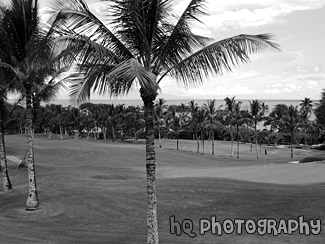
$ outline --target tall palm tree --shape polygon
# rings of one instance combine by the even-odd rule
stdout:
[[[210,137],[212,148],[212,155],[215,155],[215,151],[214,140],[215,132],[217,129],[221,130],[223,126],[222,123],[218,120],[220,120],[220,109],[222,106],[221,104],[217,109],[216,106],[216,100],[214,99],[212,100],[208,100],[203,106],[206,111],[206,124],[205,126],[208,131],[210,135],[209,137]],[[218,117],[219,115],[219,119]]]
[[[169,132],[167,133],[175,135],[176,139],[176,149],[179,150],[179,137],[182,132],[185,131],[185,127],[188,123],[188,118],[189,120],[188,113],[183,110],[182,112],[177,112],[175,109],[168,113],[167,118],[169,121],[169,129],[168,127]]]
[[[290,136],[291,154],[291,158],[293,158],[293,141],[295,134],[295,132],[300,124],[299,112],[298,111],[297,106],[290,105],[282,118],[282,122],[285,127],[288,131],[289,129]]]
[[[16,84],[13,80],[14,74],[14,70],[11,69],[12,62],[10,54],[6,51],[9,46],[11,47],[11,41],[5,30],[6,24],[4,12],[5,8],[0,5],[0,172],[2,172],[3,178],[3,188],[5,191],[9,191],[13,188],[9,176],[6,155],[5,139],[4,134],[5,134],[4,127],[5,120],[7,116],[6,102],[8,93],[16,90]]]
[[[75,84],[72,94],[77,95],[80,100],[88,98],[93,90],[103,94],[109,92],[113,94],[126,94],[136,83],[140,89],[140,93],[145,109],[144,113],[146,129],[146,160],[148,205],[147,222],[148,230],[147,243],[158,243],[157,207],[156,188],[156,157],[154,143],[154,101],[157,96],[160,84],[166,76],[175,78],[186,86],[201,83],[204,78],[212,74],[221,74],[226,70],[230,70],[239,63],[249,61],[249,54],[270,48],[278,49],[277,44],[273,43],[269,34],[253,35],[240,35],[214,42],[209,38],[193,34],[190,28],[190,23],[200,22],[200,16],[206,14],[204,6],[205,0],[191,0],[179,18],[174,12],[175,0],[117,0],[107,1],[109,19],[105,26],[89,9],[84,0],[57,0],[52,5],[53,11],[56,15],[57,30],[64,36],[68,37],[64,39],[75,43],[74,47],[80,47],[78,59],[79,63],[79,71],[83,72],[84,77],[74,77]]]
[[[6,155],[6,151],[4,135],[5,130],[4,129],[4,123],[6,115],[5,102],[5,95],[1,86],[0,95],[0,172],[2,172],[3,178],[3,187],[4,191],[8,191],[12,190],[12,186],[9,175],[7,162]],[[0,75],[1,77],[1,72]]]
[[[231,98],[227,97],[223,100],[226,102],[225,117],[225,121],[229,127],[229,131],[231,139],[231,148],[230,157],[233,157],[233,144],[234,138],[233,125],[233,121],[232,121],[234,117],[235,113],[235,109],[236,103],[235,96]]]
[[[268,108],[266,104],[256,100],[254,100],[249,102],[250,106],[250,111],[251,117],[254,127],[254,135],[255,139],[256,153],[257,159],[259,159],[258,147],[257,138],[257,126],[258,122],[262,121],[265,117],[265,113]]]
[[[197,153],[199,153],[199,145],[198,128],[198,123],[199,125],[198,117],[198,113],[200,109],[197,103],[193,100],[192,100],[188,103],[189,111],[189,122],[188,126],[190,131],[194,132],[194,139],[196,139],[197,143]],[[202,116],[202,123],[204,119]]]
[[[48,75],[50,75],[57,71],[61,65],[66,61],[71,62],[71,58],[65,59],[54,50],[56,44],[53,39],[53,27],[46,31],[41,27],[37,0],[11,0],[11,4],[10,8],[0,7],[1,15],[3,15],[2,38],[7,38],[10,44],[1,47],[10,59],[0,64],[11,70],[15,75],[20,84],[20,88],[26,99],[26,133],[28,157],[27,156],[29,191],[26,203],[26,210],[35,210],[39,208],[39,202],[37,192],[35,170],[32,125],[32,98],[33,84]]]
[[[154,110],[157,123],[158,131],[159,145],[160,149],[162,147],[161,138],[161,128],[164,124],[164,120],[163,117],[164,113],[166,110],[167,109],[166,100],[162,98],[158,98],[160,99],[155,103],[155,110]]]
[[[242,126],[244,124],[248,124],[250,121],[248,117],[249,117],[249,115],[247,111],[243,110],[241,110],[241,106],[242,102],[240,101],[234,103],[234,113],[232,118],[231,121],[236,127],[237,146],[237,159],[239,159],[239,140],[240,142],[239,127]]]
[[[13,89],[12,85],[14,85],[6,79],[11,79],[10,75],[12,75],[7,70],[1,67],[0,68],[0,172],[2,172],[3,178],[3,189],[6,191],[10,191],[12,188],[12,186],[9,175],[6,155],[5,138],[4,136],[5,132],[4,125],[7,113],[6,106],[5,106],[7,94],[9,91]],[[0,45],[0,60],[2,59],[6,59],[6,57],[2,51],[1,48],[1,43]]]
[[[300,101],[302,102],[299,105],[301,106],[300,111],[302,119],[303,117],[304,122],[308,123],[307,122],[308,118],[309,119],[312,112],[313,102],[310,98],[305,98],[305,99]]]
[[[321,93],[321,98],[319,104],[317,104],[315,109],[314,111],[317,121],[321,126],[324,131],[325,127],[325,89],[323,89],[323,91]]]

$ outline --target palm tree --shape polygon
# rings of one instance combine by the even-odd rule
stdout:
[[[188,119],[188,112],[176,112],[176,110],[172,110],[167,116],[167,120],[169,120],[168,125],[169,123],[169,127],[168,130],[169,130],[168,134],[172,134],[175,135],[176,139],[176,149],[179,150],[179,137],[182,132],[185,131],[185,126],[187,125]]]
[[[39,202],[37,192],[34,160],[33,137],[32,126],[33,122],[32,117],[32,99],[33,85],[43,78],[56,72],[62,64],[71,63],[71,58],[65,59],[61,55],[57,56],[57,52],[54,49],[56,45],[53,39],[53,27],[46,31],[41,28],[37,0],[11,0],[11,8],[1,7],[0,10],[3,17],[2,34],[1,38],[7,38],[10,44],[2,46],[3,50],[11,60],[2,61],[1,65],[12,71],[20,85],[19,87],[24,94],[26,101],[26,133],[28,157],[27,156],[28,168],[29,191],[26,203],[26,210],[36,210],[39,206]]]
[[[155,111],[154,109],[156,119],[157,121],[159,144],[160,149],[162,147],[161,142],[161,127],[164,126],[164,121],[163,117],[164,113],[166,110],[167,109],[166,100],[162,98],[158,98],[160,99],[155,103]]]
[[[302,117],[305,123],[306,121],[306,124],[308,119],[309,119],[312,112],[313,102],[310,98],[304,98],[306,99],[300,101],[302,102],[299,105],[301,106],[300,111]]]
[[[287,128],[289,130],[290,136],[291,154],[291,158],[293,158],[293,141],[295,134],[296,129],[300,126],[300,122],[299,113],[296,105],[296,107],[290,105],[282,118],[282,122],[286,129]]]
[[[215,153],[214,141],[215,131],[218,129],[222,129],[222,124],[219,120],[218,115],[220,118],[220,113],[219,109],[223,106],[221,104],[217,109],[216,106],[216,100],[214,99],[212,100],[208,100],[206,105],[205,103],[203,106],[206,111],[206,117],[205,122],[206,120],[205,126],[209,133],[212,147],[212,155],[216,154]]]
[[[7,94],[13,87],[10,86],[13,85],[9,82],[4,81],[9,78],[10,80],[10,73],[6,70],[5,69],[0,67],[0,172],[2,172],[3,178],[3,188],[5,191],[9,191],[12,189],[12,185],[10,179],[8,171],[8,168],[6,156],[5,138],[4,136],[5,132],[4,127],[5,118],[7,114],[6,106],[5,106]],[[0,46],[0,61],[2,57],[3,58],[7,58],[3,56],[1,50],[1,43]]]
[[[239,109],[241,108],[242,101],[237,101],[239,102],[235,102],[234,107],[234,112],[233,116],[230,122],[236,126],[237,147],[237,159],[239,159],[239,137],[240,139],[239,127],[243,125],[244,124],[248,124],[250,121],[248,117],[249,117],[249,115],[247,111]]]
[[[3,187],[4,191],[8,191],[12,190],[12,186],[9,175],[8,170],[8,168],[6,156],[6,151],[4,135],[4,123],[6,115],[5,104],[5,99],[4,93],[1,86],[0,97],[0,172],[2,172],[3,178]]]
[[[270,40],[271,36],[267,34],[255,35],[240,35],[214,42],[210,39],[191,33],[190,23],[199,22],[200,16],[205,15],[204,0],[191,0],[180,17],[175,18],[176,14],[174,12],[175,0],[160,0],[156,1],[142,0],[114,0],[107,2],[110,16],[109,22],[105,25],[91,13],[84,0],[58,0],[53,3],[53,11],[56,15],[57,30],[69,40],[75,43],[74,47],[81,47],[77,59],[79,63],[79,71],[83,72],[83,77],[72,77],[74,84],[71,94],[78,96],[80,100],[88,98],[93,90],[101,94],[108,92],[112,94],[126,94],[136,83],[140,89],[140,94],[144,104],[144,112],[146,132],[146,157],[148,208],[147,218],[148,234],[147,243],[158,243],[157,207],[156,188],[156,157],[154,143],[154,101],[157,96],[160,84],[167,75],[180,81],[186,86],[201,83],[205,77],[211,74],[221,74],[226,70],[230,70],[239,63],[249,61],[249,54],[269,48],[278,49],[277,45]]]
[[[204,144],[206,129],[206,115],[207,111],[202,108],[200,108],[197,112],[197,113],[195,117],[195,126],[196,124],[195,130],[197,141],[198,146],[197,149],[198,154],[199,152],[199,144],[198,137],[197,133],[200,132],[200,137],[202,144],[202,150],[203,156],[205,153],[205,144]]]
[[[257,100],[254,100],[248,103],[250,103],[250,111],[251,117],[254,127],[254,135],[255,139],[256,153],[257,159],[259,159],[258,147],[257,138],[257,123],[263,120],[265,117],[264,115],[266,110],[268,109],[267,105],[264,104],[266,103],[263,103]]]
[[[233,126],[233,122],[232,122],[234,115],[236,103],[235,97],[230,98],[228,97],[227,97],[223,100],[226,102],[225,117],[225,121],[229,126],[229,131],[231,139],[231,148],[230,157],[233,157],[233,143],[234,137]]]
[[[198,112],[200,108],[199,107],[197,103],[196,104],[194,100],[192,100],[188,103],[189,111],[189,121],[188,127],[190,131],[194,132],[194,138],[192,138],[197,140],[197,153],[199,153],[199,145],[198,130],[197,126],[198,122]],[[202,123],[204,119],[203,117],[202,121]]]
[[[318,103],[314,111],[318,124],[320,124],[323,130],[325,129],[325,90],[324,88],[321,94],[321,98],[319,104]]]
[[[3,178],[3,189],[6,191],[10,191],[12,188],[12,186],[9,175],[6,154],[5,139],[4,135],[5,133],[4,126],[5,120],[7,116],[6,102],[8,93],[16,90],[15,84],[13,80],[14,73],[10,65],[12,64],[10,55],[6,49],[11,45],[10,40],[6,34],[5,29],[4,30],[6,24],[3,11],[4,9],[0,4],[0,172],[2,172]]]

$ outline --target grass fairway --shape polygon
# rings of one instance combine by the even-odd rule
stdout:
[[[157,188],[160,243],[245,243],[249,244],[260,243],[325,243],[325,182],[325,164],[287,164],[291,161],[298,161],[305,157],[318,156],[319,152],[304,150],[295,150],[295,158],[291,160],[289,149],[270,149],[265,162],[264,154],[258,161],[254,152],[250,152],[249,145],[241,145],[240,159],[229,158],[229,144],[225,142],[216,142],[217,156],[194,154],[195,142],[185,141],[180,142],[181,151],[173,150],[175,141],[163,141],[163,149],[157,148]],[[7,153],[9,157],[10,176],[15,190],[8,193],[0,192],[0,244],[41,243],[88,243],[146,243],[146,200],[145,147],[143,143],[124,143],[107,141],[47,139],[44,135],[37,135],[34,142],[36,171],[40,209],[33,212],[24,211],[24,207],[27,196],[27,170],[18,170],[15,160],[23,157],[25,150],[25,137],[20,135],[6,136]],[[210,233],[199,235],[199,220],[203,218],[207,219],[215,215],[218,220],[231,219],[251,219],[272,218],[276,220],[303,217],[306,221],[310,219],[322,219],[322,232],[318,235],[281,234],[277,236],[252,234],[226,234],[219,236]],[[175,216],[176,220],[191,219],[194,225],[195,238],[190,238],[184,233],[180,236],[170,234],[169,216]]]

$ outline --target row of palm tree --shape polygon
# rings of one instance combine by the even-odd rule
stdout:
[[[276,145],[282,137],[292,144],[294,140],[299,145],[303,140],[307,145],[316,142],[319,130],[312,134],[310,129],[315,128],[316,123],[307,119],[304,102],[309,99],[301,100],[300,109],[282,104],[277,104],[268,115],[268,105],[258,100],[249,101],[249,108],[245,110],[241,109],[242,102],[226,96],[224,105],[216,107],[216,100],[209,100],[201,107],[193,100],[185,104],[168,106],[163,98],[156,101],[154,107],[155,121],[155,137],[159,142],[159,147],[162,147],[161,138],[176,138],[176,147],[178,151],[178,138],[197,139],[197,153],[200,149],[200,140],[204,148],[204,141],[207,137],[211,140],[212,148],[211,154],[215,155],[214,139],[225,140],[231,140],[230,156],[234,156],[234,140],[237,139],[237,158],[239,149],[239,142],[255,142],[256,154],[258,159],[258,142],[268,143],[272,142]],[[54,134],[59,134],[61,138],[70,135],[86,135],[88,140],[91,136],[95,139],[111,137],[114,142],[118,136],[122,141],[126,138],[136,140],[144,135],[144,107],[132,106],[127,107],[123,104],[118,105],[110,104],[95,104],[87,102],[82,104],[78,108],[70,106],[66,107],[53,104],[38,107],[37,118],[33,123],[33,132],[38,133],[47,133],[50,137]],[[14,106],[7,106],[10,111],[8,129],[17,132],[21,131],[21,118],[24,111],[20,106],[19,112],[13,113]],[[312,113],[312,103],[309,103],[310,107],[308,115],[308,119]],[[262,126],[269,126],[269,131]]]
[[[52,0],[47,22],[51,25],[42,26],[37,0],[12,0],[10,7],[1,6],[0,13],[0,66],[2,74],[1,89],[4,95],[12,88],[25,98],[27,155],[29,191],[25,210],[37,210],[39,206],[36,183],[33,143],[33,100],[37,101],[32,94],[37,93],[36,87],[42,87],[48,80],[61,74],[70,67],[75,68],[75,74],[64,80],[70,84],[70,94],[76,96],[79,101],[89,97],[93,91],[103,94],[109,93],[114,95],[126,93],[137,83],[144,105],[144,114],[146,141],[146,160],[148,205],[147,220],[148,232],[147,243],[158,243],[157,205],[156,190],[156,159],[154,143],[154,101],[159,91],[159,86],[165,76],[169,76],[183,82],[185,86],[201,83],[203,79],[211,74],[221,74],[226,70],[230,70],[239,63],[248,62],[250,54],[267,49],[279,49],[268,34],[252,35],[239,35],[219,41],[213,41],[209,38],[193,34],[190,27],[193,22],[200,22],[200,16],[206,14],[205,0],[191,0],[181,15],[172,14],[175,6],[175,1],[169,0],[154,1],[142,0],[118,0],[106,1],[109,11],[108,23],[103,24],[90,10],[84,0]]]

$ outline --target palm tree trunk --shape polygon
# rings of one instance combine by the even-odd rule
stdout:
[[[239,127],[237,123],[237,159],[239,159]]]
[[[26,210],[37,210],[39,207],[39,202],[37,193],[36,178],[35,172],[34,157],[33,141],[32,126],[32,116],[31,95],[31,85],[28,85],[24,88],[26,88],[26,127],[27,149],[27,164],[28,170],[29,190],[28,197],[26,203]]]
[[[230,128],[231,143],[231,148],[230,157],[233,157],[234,152],[233,149],[233,136],[232,125]]]
[[[256,152],[257,159],[259,159],[258,149],[257,136],[257,127],[256,129],[257,125],[255,121],[255,128],[254,126],[255,132],[255,138]]]
[[[103,135],[105,142],[107,140],[106,133],[107,130],[105,125],[103,128]]]
[[[59,123],[60,137],[61,141],[63,138],[63,131],[61,123]]]
[[[115,132],[113,124],[111,127],[112,127],[112,136],[113,138],[112,139],[114,143],[115,141]]]
[[[214,132],[211,133],[212,141],[211,140],[212,144],[212,155],[216,154],[215,153],[214,142]]]
[[[159,148],[162,148],[161,136],[160,127],[158,124],[158,129],[159,143]]]
[[[195,131],[195,135],[197,142],[197,153],[199,153],[199,140],[198,136],[197,131]]]
[[[203,155],[205,155],[205,149],[204,140],[204,136],[202,132],[201,131],[201,135],[202,145]]]
[[[2,111],[4,108],[4,103],[3,98],[0,98],[0,142],[0,171],[2,171],[3,179],[3,187],[4,191],[8,191],[12,190],[12,185],[9,176],[7,163],[6,154],[5,144],[4,133],[4,124]]]
[[[290,141],[291,147],[291,158],[293,158],[293,131],[291,131]]]
[[[156,159],[154,143],[154,101],[157,95],[157,94],[154,90],[150,95],[150,91],[140,88],[141,96],[144,103],[145,110],[144,112],[146,140],[146,161],[147,183],[147,195],[148,199],[147,220],[148,231],[147,236],[147,243],[154,244],[158,244],[159,242],[158,230],[157,211],[156,183]]]

